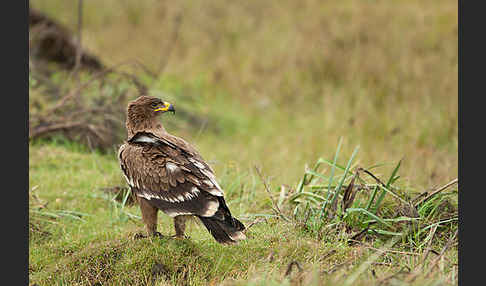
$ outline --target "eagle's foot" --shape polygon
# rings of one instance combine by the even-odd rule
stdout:
[[[141,238],[146,238],[147,236],[142,233],[136,233],[133,237],[134,240],[143,239]]]
[[[166,237],[159,232],[155,232],[153,233],[149,236],[145,235],[142,233],[136,233],[133,238],[134,239],[136,240],[139,239],[150,237],[150,238],[155,237],[159,238],[163,238]]]
[[[190,237],[185,235],[179,235],[175,234],[177,235],[172,235],[171,238],[181,240],[186,239],[190,239]]]
[[[159,232],[154,232],[152,235],[152,237],[162,238],[166,237],[163,235]]]

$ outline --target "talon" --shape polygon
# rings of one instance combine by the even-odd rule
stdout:
[[[134,240],[145,238],[148,236],[143,235],[145,234],[140,233],[136,233],[133,237]]]
[[[159,232],[155,232],[151,235],[154,237],[163,238],[166,237]]]
[[[154,232],[154,233],[148,236],[149,235],[145,235],[142,233],[136,233],[133,237],[134,240],[145,238],[157,237],[158,238],[162,238],[166,237],[159,232]]]

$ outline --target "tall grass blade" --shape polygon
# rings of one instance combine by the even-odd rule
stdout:
[[[373,213],[375,213],[376,214],[386,194],[386,190],[384,189],[383,189],[379,196],[373,209]],[[392,173],[386,185],[386,189],[390,189],[390,186],[397,172],[400,167],[401,163],[402,160],[400,160],[395,168]]]
[[[428,229],[435,226],[435,225],[439,226],[441,224],[454,221],[458,221],[458,217],[453,217],[455,218],[448,219],[431,224],[421,229],[418,233],[420,233],[427,230]]]
[[[345,211],[348,213],[357,212],[363,213],[367,215],[371,218],[379,222],[388,227],[393,228],[393,226],[387,222],[382,218],[381,218],[365,209],[361,208],[349,208]]]
[[[390,164],[391,163],[380,163],[373,165],[365,169],[369,170],[383,166]]]
[[[402,216],[402,217],[393,218],[389,219],[383,219],[384,221],[389,222],[397,222],[408,221],[412,221],[421,220],[421,218],[417,218],[407,217]],[[362,223],[369,223],[377,221],[375,220],[367,220]]]
[[[338,164],[336,163],[335,165],[335,162],[332,162],[326,159],[322,159],[323,162],[331,166],[332,167],[337,167],[337,168],[342,170],[343,172],[345,169],[345,167]]]
[[[352,154],[350,159],[349,159],[345,170],[344,175],[341,179],[332,199],[330,203],[331,205],[335,205],[334,204],[337,199],[337,198],[342,186],[347,174],[349,173],[349,169],[353,160],[359,149],[359,146],[357,146],[354,150]],[[327,214],[327,209],[324,215],[325,217]]]
[[[309,174],[313,176],[321,178],[325,180],[329,180],[329,178],[323,175],[312,170],[308,170],[307,169],[306,174]]]
[[[310,192],[302,191],[304,192],[298,193],[297,193],[291,196],[291,198],[289,198],[289,201],[297,201],[295,200],[301,197],[308,197],[318,199],[322,201],[324,201],[327,199],[323,197],[314,193]]]
[[[129,188],[125,193],[122,203],[122,208],[124,208],[126,204],[128,198],[131,193],[131,188]]]
[[[370,233],[376,233],[384,235],[398,236],[402,236],[404,234],[402,233],[393,232],[379,229],[371,229],[367,231]]]
[[[374,200],[379,188],[378,184],[374,189],[372,194],[367,204],[366,209],[367,210],[369,210]]]
[[[342,142],[342,137],[340,137],[337,149],[335,154],[334,159],[331,170],[331,173],[329,178],[328,189],[328,194],[326,200],[323,205],[320,212],[319,219],[320,220],[322,220],[322,217],[325,210],[327,206],[327,201],[329,201],[331,193],[330,190],[331,185],[332,187],[332,181],[333,179],[336,166],[336,164],[340,150]],[[325,162],[327,161],[323,159],[324,163]],[[322,224],[318,227],[320,228],[322,225]]]

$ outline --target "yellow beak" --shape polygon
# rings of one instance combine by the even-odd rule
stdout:
[[[175,110],[172,104],[165,102],[163,106],[161,107],[156,108],[155,111],[160,111],[165,112],[170,111],[175,112]]]

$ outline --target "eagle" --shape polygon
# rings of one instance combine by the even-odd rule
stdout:
[[[205,161],[194,147],[181,138],[168,133],[163,126],[159,118],[161,114],[168,112],[175,113],[174,105],[155,97],[144,95],[128,103],[127,109],[126,126],[128,138],[119,148],[118,157],[123,174],[132,192],[136,197],[141,209],[143,223],[149,236],[162,236],[157,230],[157,215],[159,210],[174,218],[175,238],[185,238],[185,225],[187,219],[192,216],[197,216],[217,242],[225,244],[235,243],[246,238],[244,233],[245,227],[240,221],[233,217],[225,201],[223,190],[218,183],[213,170]]]

